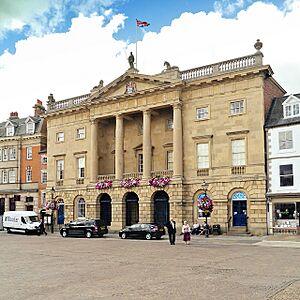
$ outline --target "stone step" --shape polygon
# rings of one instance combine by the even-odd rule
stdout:
[[[236,235],[247,236],[251,233],[246,232],[246,227],[244,226],[234,226],[236,227],[231,227],[229,230],[228,235]]]

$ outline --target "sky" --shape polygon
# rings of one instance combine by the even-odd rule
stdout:
[[[38,98],[46,106],[47,97],[51,92],[57,101],[89,93],[92,88],[102,80],[105,86],[124,73],[129,67],[127,59],[131,51],[135,54],[136,41],[138,46],[137,67],[141,74],[159,74],[164,68],[164,61],[168,61],[173,66],[178,66],[181,71],[255,53],[254,44],[259,38],[263,43],[264,64],[269,64],[274,72],[274,77],[289,94],[300,93],[300,42],[299,38],[300,18],[300,0],[264,0],[260,1],[244,0],[42,0],[0,0],[0,122],[6,121],[9,117],[10,112],[18,112],[20,118],[33,115],[33,106]],[[136,19],[150,23],[148,27],[136,28]]]

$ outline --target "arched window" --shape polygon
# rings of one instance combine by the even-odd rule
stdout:
[[[247,197],[245,193],[240,191],[239,192],[235,192],[232,196],[232,200],[247,200]]]
[[[80,198],[77,203],[77,215],[78,219],[80,217],[85,217],[85,200],[82,198]]]

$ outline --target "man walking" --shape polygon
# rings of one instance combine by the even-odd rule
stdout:
[[[166,225],[166,226],[168,230],[169,240],[171,245],[175,245],[176,233],[176,223],[174,219],[172,217],[169,222]]]

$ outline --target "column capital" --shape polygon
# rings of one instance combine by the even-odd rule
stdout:
[[[175,103],[174,102],[173,107],[175,109],[182,109],[182,102],[180,101]]]
[[[124,117],[124,114],[122,113],[119,113],[115,114],[115,117],[116,119],[120,119]]]
[[[98,119],[97,118],[93,118],[91,119],[90,120],[91,124],[97,124],[98,123]]]
[[[151,114],[152,110],[149,108],[142,110],[143,114],[147,115]]]

